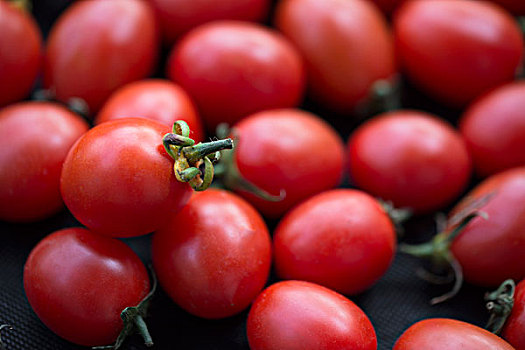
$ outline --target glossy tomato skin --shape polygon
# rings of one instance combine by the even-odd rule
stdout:
[[[522,62],[524,42],[519,26],[509,14],[498,6],[486,1],[409,1],[399,8],[393,19],[396,47],[402,67],[411,80],[419,87],[441,102],[460,107],[465,105],[488,90],[513,79]]]
[[[213,130],[221,122],[232,124],[249,114],[266,109],[293,107],[301,102],[305,81],[302,59],[299,54],[283,36],[277,32],[257,24],[238,21],[217,21],[199,27],[187,34],[174,48],[168,61],[167,74],[169,78],[179,84],[194,98],[205,123],[209,130]]]
[[[192,100],[186,92],[179,86],[169,81],[160,79],[149,79],[130,83],[120,88],[110,96],[97,115],[95,119],[95,124],[99,124],[110,120],[132,117],[139,117],[154,120],[172,127],[175,121],[180,120],[186,121],[191,130],[190,137],[197,142],[203,141],[204,137],[203,127],[194,104]]]
[[[255,298],[262,289],[267,280],[271,262],[271,245],[269,233],[263,220],[258,212],[241,198],[227,191],[215,189],[209,189],[204,192],[195,194],[186,206],[174,217],[170,223],[155,233],[152,244],[152,256],[155,269],[162,287],[174,301],[184,309],[197,316],[212,319],[228,317],[245,309]]]
[[[21,100],[27,96],[32,88],[41,67],[41,45],[42,39],[40,31],[34,19],[28,14],[16,8],[6,1],[0,1],[0,42],[0,107]]]
[[[370,321],[362,310],[350,300],[331,290],[309,282],[299,281],[284,281],[272,285],[263,291],[254,302],[248,315],[247,332],[250,349],[255,350],[269,350],[273,349],[288,350],[314,349],[331,350],[341,349],[364,350],[377,350],[377,341],[374,329]]]
[[[409,207],[418,214],[430,212],[442,208],[461,194],[470,179],[472,163],[465,144],[459,133],[443,120],[429,114],[417,111],[399,110],[374,117],[355,130],[348,140],[349,162],[351,179],[357,187],[383,199],[392,201],[396,207]]]
[[[269,5],[269,0],[229,0],[225,1],[207,0],[149,0],[152,6],[155,10],[161,26],[164,41],[167,45],[171,45],[184,34],[190,30],[202,24],[216,20],[231,20],[254,21],[261,21],[267,13]]]
[[[277,275],[284,279],[304,280],[317,283],[346,295],[356,294],[368,288],[384,274],[392,262],[396,243],[395,231],[391,220],[378,201],[364,192],[351,189],[337,189],[321,193],[312,197],[293,208],[281,221],[274,232],[274,262]]]
[[[295,109],[279,109],[260,112],[248,116],[234,126],[235,134],[238,139],[234,152],[237,165],[241,175],[246,179],[270,194],[278,196],[283,189],[286,195],[283,200],[272,202],[264,200],[244,191],[237,192],[249,201],[265,216],[271,218],[279,218],[294,205],[314,194],[336,187],[341,180],[343,168],[344,146],[339,136],[331,126],[315,115],[308,112]]]
[[[108,345],[114,343],[123,326],[120,314],[123,309],[129,306],[136,306],[148,294],[150,287],[148,273],[138,256],[121,241],[95,234],[83,228],[68,228],[57,231],[46,237],[32,250],[24,267],[24,289],[30,305],[43,323],[55,333],[68,341],[85,346]]]
[[[451,319],[446,319],[436,318],[423,320],[414,324],[403,333],[394,345],[393,350],[440,350],[444,349],[451,350],[514,350],[512,346],[496,335],[484,329],[465,322]]]
[[[69,6],[52,28],[47,39],[46,58],[44,74],[44,85],[54,90],[58,100],[66,102],[69,98],[80,97],[86,101],[92,113],[96,113],[110,94],[120,86],[145,77],[150,74],[156,61],[158,40],[158,35],[153,11],[144,1],[134,0],[117,0],[111,1],[96,0],[92,1],[78,1]]]
[[[128,118],[103,123],[93,128],[81,138],[77,142],[70,151],[64,163],[61,178],[61,191],[65,204],[74,216],[83,224],[94,231],[115,237],[128,237],[141,235],[154,231],[169,219],[170,215],[179,210],[190,198],[192,191],[188,184],[177,181],[173,173],[173,161],[166,152],[162,143],[162,136],[172,130],[167,126],[150,120],[139,118]]]
[[[525,165],[525,119],[525,82],[518,81],[503,86],[494,90],[478,99],[467,109],[461,118],[459,125],[462,135],[466,142],[473,159],[475,170],[478,175],[485,177],[510,168]]]
[[[509,342],[517,350],[525,350],[525,279],[516,285],[514,297],[514,303],[511,314],[507,319],[501,334],[503,338]]]
[[[311,0],[286,0],[280,2],[276,10],[275,23],[278,29],[293,42],[305,59],[308,77],[308,93],[324,106],[342,112],[348,112],[354,109],[358,103],[366,101],[373,84],[379,80],[392,78],[396,72],[393,41],[385,19],[376,6],[367,1],[327,0],[323,1]]]
[[[59,186],[62,165],[70,148],[78,138],[88,130],[88,124],[79,117],[58,104],[45,102],[24,102],[6,107],[0,111],[0,220],[23,222],[40,220],[57,212],[63,207]]]
[[[476,285],[495,287],[507,279],[522,280],[525,276],[525,262],[523,258],[523,251],[525,251],[525,167],[516,168],[491,176],[477,186],[466,196],[466,200],[460,203],[452,210],[457,213],[469,202],[469,198],[477,199],[490,194],[494,196],[480,209],[487,214],[488,218],[475,218],[452,243],[451,250],[462,267],[465,280]]]

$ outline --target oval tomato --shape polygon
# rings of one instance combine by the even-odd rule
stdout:
[[[308,89],[311,96],[327,107],[343,112],[351,111],[358,103],[366,100],[374,83],[379,80],[391,79],[396,71],[393,43],[386,21],[383,16],[374,5],[366,1],[328,0],[321,1],[313,0],[286,0],[280,2],[276,10],[275,21],[277,28],[281,31],[293,42],[305,59],[308,76]]]
[[[264,215],[275,219],[281,216],[294,205],[314,194],[336,187],[341,180],[343,168],[344,148],[341,138],[330,125],[315,115],[304,111],[292,109],[281,109],[260,112],[246,117],[233,127],[234,133],[238,139],[234,152],[235,161],[241,176],[267,193],[277,196],[281,193],[285,194],[284,199],[274,202],[265,200],[245,191],[242,187],[236,188],[235,182],[229,185],[256,207]]]
[[[518,350],[525,350],[525,280],[523,280],[516,285],[514,297],[514,304],[511,313],[507,319],[501,334],[508,342]]]
[[[78,138],[88,130],[88,124],[79,117],[58,104],[43,102],[25,102],[6,107],[0,111],[0,219],[10,221],[32,221],[42,219],[59,211],[63,206],[59,185],[62,165],[70,148]]]
[[[137,306],[148,293],[150,286],[147,271],[137,255],[123,243],[117,240],[95,234],[83,228],[67,228],[56,232],[44,238],[31,252],[24,267],[24,289],[30,305],[45,325],[58,335],[74,343],[87,346],[113,344],[123,327],[123,322],[119,314],[128,306]]]
[[[199,27],[187,34],[174,48],[168,61],[167,74],[174,81],[182,86],[195,100],[205,124],[211,131],[221,122],[232,124],[248,114],[267,109],[291,107],[298,105],[301,100],[304,86],[304,75],[301,57],[288,41],[278,33],[260,25],[238,21],[217,21]]]
[[[277,274],[280,278],[311,281],[335,290],[346,295],[359,293],[369,287],[384,274],[392,262],[396,243],[396,237],[393,223],[378,201],[364,192],[350,189],[338,189],[319,194],[294,207],[279,223],[274,233],[274,261]]]
[[[206,0],[149,0],[157,15],[160,23],[164,40],[166,44],[171,45],[184,34],[190,30],[204,23],[216,20],[226,20],[261,21],[266,14],[269,6],[269,0],[230,0],[226,1]]]
[[[205,192],[195,194],[186,206],[174,217],[169,224],[155,232],[152,243],[152,256],[155,269],[162,287],[175,302],[190,313],[206,318],[222,318],[238,313],[247,307],[260,292],[267,280],[271,262],[271,246],[269,233],[261,216],[245,201],[233,194],[222,190],[210,189]]]
[[[502,86],[494,90],[475,101],[464,113],[460,121],[460,130],[466,142],[473,159],[475,170],[481,176],[487,176],[513,167],[525,165],[525,113],[525,82],[519,81]]]
[[[356,186],[374,195],[393,202],[396,207],[409,207],[417,213],[429,212],[443,207],[459,196],[468,183],[471,172],[471,160],[464,142],[458,132],[445,122],[424,112],[401,110],[383,114],[367,121],[354,131],[348,141],[350,176]]]
[[[74,216],[83,224],[94,231],[116,237],[125,237],[141,235],[154,231],[169,219],[171,214],[181,209],[190,197],[192,191],[189,185],[178,181],[173,174],[173,161],[166,152],[162,142],[163,136],[171,130],[168,126],[150,120],[138,118],[128,118],[103,123],[93,128],[77,141],[69,153],[64,163],[61,178],[61,189],[64,202]]]
[[[248,315],[247,328],[247,335],[251,350],[267,350],[278,349],[282,350],[303,349],[328,349],[377,350],[377,341],[374,329],[370,321],[362,310],[350,300],[331,290],[312,283],[300,281],[284,281],[272,285],[263,291],[254,302]]]
[[[64,102],[73,97],[79,97],[85,100],[92,113],[96,113],[106,99],[116,88],[129,82],[143,78],[150,74],[156,59],[158,38],[154,14],[145,2],[137,0],[94,0],[75,2],[62,14],[52,28],[47,39],[46,60],[44,75],[44,85],[56,92],[57,99]]]
[[[29,94],[37,77],[41,64],[41,44],[42,40],[40,31],[37,24],[31,16],[16,8],[5,1],[0,1],[0,45],[0,107],[21,100]]]
[[[451,319],[428,319],[415,323],[403,333],[394,345],[393,350],[440,350],[444,349],[451,350],[515,350],[512,346],[499,337],[481,328],[465,322]]]
[[[395,14],[393,20],[397,52],[404,71],[415,84],[440,101],[456,106],[463,106],[488,90],[513,79],[522,62],[524,42],[522,34],[515,20],[498,6],[486,1],[407,1]]]
[[[187,93],[179,86],[169,81],[158,79],[151,79],[134,82],[126,85],[120,88],[112,94],[100,110],[95,119],[95,124],[99,124],[110,120],[132,117],[139,117],[154,120],[172,127],[175,121],[180,120],[184,120],[190,128],[191,132],[190,137],[197,142],[203,141],[204,137],[203,127],[193,102]]]

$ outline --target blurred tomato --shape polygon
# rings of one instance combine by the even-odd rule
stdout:
[[[506,340],[518,350],[525,350],[525,279],[516,285],[514,297],[514,302],[511,313],[505,322],[501,335]]]

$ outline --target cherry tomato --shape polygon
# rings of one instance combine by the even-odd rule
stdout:
[[[284,281],[272,285],[263,291],[254,302],[248,315],[247,328],[247,335],[251,350],[271,350],[329,349],[376,350],[378,345],[374,329],[370,321],[363,311],[351,301],[343,296],[331,290],[312,283],[301,281]]]
[[[280,217],[294,205],[316,193],[333,188],[338,185],[341,180],[343,168],[344,146],[340,137],[330,125],[315,115],[304,111],[292,109],[281,109],[260,112],[247,117],[233,127],[235,135],[239,139],[234,151],[237,166],[242,177],[266,192],[275,196],[285,192],[284,199],[274,202],[259,198],[254,195],[239,188],[237,192],[251,202],[263,215],[273,218]]]
[[[525,280],[520,281],[516,286],[514,297],[514,303],[511,314],[510,314],[505,323],[502,333],[503,338],[518,350],[525,350]]]
[[[451,251],[462,267],[465,279],[473,284],[485,286],[496,286],[509,278],[520,280],[525,277],[525,261],[522,256],[525,249],[525,167],[513,169],[491,176],[476,187],[467,195],[465,200],[461,202],[454,208],[452,212],[459,212],[473,199],[481,198],[492,193],[493,197],[480,209],[488,215],[487,219],[479,217],[471,221],[457,238],[452,242]]]
[[[152,244],[152,256],[155,269],[162,287],[176,303],[189,312],[201,317],[214,319],[230,316],[243,310],[252,302],[265,285],[269,272],[271,261],[271,245],[269,233],[263,220],[258,212],[246,202],[234,194],[219,189],[210,189],[205,192],[195,194],[189,202],[172,220],[169,225],[162,228],[155,233]]]
[[[451,350],[515,350],[512,346],[496,335],[484,329],[465,322],[451,319],[437,318],[423,320],[414,324],[403,333],[394,345],[393,350],[440,350],[444,349]]]
[[[57,231],[43,239],[32,251],[24,267],[24,289],[30,305],[45,325],[58,335],[74,343],[87,346],[113,344],[124,325],[119,313],[128,306],[136,306],[147,295],[150,287],[148,273],[137,255],[123,243],[117,240],[95,234],[83,228],[69,228]]]
[[[488,90],[513,79],[522,62],[524,41],[518,25],[510,15],[499,7],[487,1],[432,1],[408,1],[395,13],[393,21],[397,52],[404,70],[415,84],[440,101],[456,106],[463,106]]]
[[[77,139],[88,130],[88,125],[79,117],[58,104],[43,102],[25,102],[6,107],[0,111],[0,220],[17,221],[33,221],[45,218],[59,211],[63,206],[59,185],[62,165],[70,148]]]
[[[178,83],[194,98],[205,123],[210,130],[222,122],[232,124],[247,115],[264,109],[292,107],[298,105],[301,100],[304,86],[304,75],[301,57],[288,41],[278,33],[257,24],[237,21],[217,21],[199,27],[187,34],[174,48],[168,62],[168,77]]]
[[[186,92],[179,86],[168,81],[159,79],[153,79],[134,82],[124,86],[115,91],[106,102],[98,114],[95,120],[95,124],[99,124],[106,121],[111,120],[130,117],[142,117],[156,121],[171,126],[178,120],[183,120],[187,122],[192,132],[189,136],[197,142],[203,141],[204,137],[203,127],[193,102]]]
[[[269,6],[269,0],[230,0],[226,1],[206,0],[149,0],[152,6],[156,11],[161,27],[164,40],[166,44],[171,45],[183,34],[200,25],[215,20],[227,20],[261,21],[266,14]]]
[[[276,10],[275,21],[276,25],[297,47],[305,59],[308,73],[308,89],[312,97],[331,109],[347,112],[368,97],[374,83],[379,80],[392,78],[396,71],[393,43],[386,21],[383,16],[375,6],[367,1],[329,0],[320,1],[314,0],[286,0],[280,2]]]
[[[280,278],[312,281],[347,295],[359,293],[368,288],[384,274],[392,262],[396,243],[396,237],[393,224],[388,215],[377,200],[363,192],[351,189],[338,189],[319,194],[298,205],[285,216],[276,228],[274,235],[274,261],[277,274]]]
[[[91,1],[77,1],[66,9],[52,28],[47,39],[46,62],[44,74],[44,85],[55,91],[58,99],[65,102],[72,97],[80,97],[86,101],[92,113],[96,113],[103,103],[115,89],[129,82],[143,78],[150,74],[156,59],[158,38],[154,13],[145,2],[137,0],[95,0]]]
[[[39,28],[33,18],[28,14],[16,8],[5,1],[0,1],[0,103],[0,107],[21,100],[28,95],[35,81],[41,65],[41,44],[42,40]]]
[[[362,124],[351,136],[348,142],[350,172],[351,178],[358,187],[374,195],[393,202],[396,207],[410,207],[417,213],[430,212],[443,207],[459,196],[469,182],[471,171],[471,160],[464,142],[458,132],[445,122],[429,114],[416,111],[401,110],[380,115]]]
[[[460,121],[460,130],[466,142],[473,159],[475,170],[480,176],[487,176],[513,167],[525,165],[525,82],[520,81],[505,85],[476,100],[465,112]]]
[[[162,142],[163,135],[171,131],[168,126],[144,118],[127,118],[103,123],[93,128],[77,141],[69,153],[64,163],[61,178],[61,189],[64,202],[74,216],[83,224],[94,231],[116,237],[127,237],[141,235],[154,231],[167,221],[171,214],[181,209],[189,199],[192,191],[189,185],[178,181],[173,174],[173,162],[164,149]]]

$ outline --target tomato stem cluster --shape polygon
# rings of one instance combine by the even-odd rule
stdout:
[[[515,282],[511,279],[505,281],[494,291],[485,295],[485,301],[487,301],[486,307],[490,314],[490,317],[485,328],[496,334],[500,333],[507,319],[511,312],[514,305]]]

